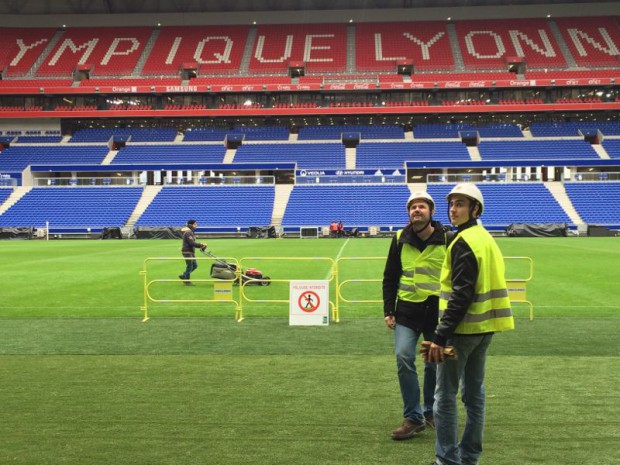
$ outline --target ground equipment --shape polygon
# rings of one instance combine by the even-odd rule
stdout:
[[[218,279],[229,280],[236,279],[237,275],[237,265],[232,264],[208,251],[202,250],[202,253],[214,259],[216,261],[211,265],[210,276],[213,278]],[[271,278],[263,275],[261,271],[255,268],[246,268],[245,270],[241,270],[240,277],[242,283],[246,285],[253,285],[268,286],[271,282]],[[235,280],[235,284],[240,284],[238,280]]]

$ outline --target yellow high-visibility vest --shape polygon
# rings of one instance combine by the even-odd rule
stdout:
[[[445,244],[429,245],[421,252],[415,247],[409,244],[403,244],[400,254],[401,255],[402,273],[399,284],[398,294],[398,299],[411,302],[422,302],[432,295],[438,296],[440,291],[439,279],[446,252],[446,248]],[[403,230],[397,232],[397,241],[399,240]]]
[[[460,232],[448,248],[441,274],[441,288],[439,304],[439,318],[441,319],[446,308],[452,292],[452,281],[451,254],[452,248],[458,239],[462,238],[470,246],[477,260],[479,273],[475,286],[475,293],[474,298],[463,320],[456,326],[455,333],[460,334],[476,334],[514,329],[514,320],[507,289],[505,278],[505,267],[502,254],[492,236],[481,225],[475,225]]]

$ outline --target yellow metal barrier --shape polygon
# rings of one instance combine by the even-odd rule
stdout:
[[[336,289],[337,295],[337,302],[356,303],[376,303],[383,304],[383,299],[347,299],[343,296],[342,287],[355,283],[382,283],[382,278],[378,279],[349,279],[340,281],[338,280],[342,273],[338,272]],[[387,257],[340,257],[336,262],[337,269],[340,270],[341,263],[347,261],[357,261],[362,262],[371,260],[385,262]],[[380,312],[382,314],[382,307]]]
[[[505,259],[507,268],[512,264],[524,266],[527,270],[522,277],[506,277],[507,288],[510,301],[514,303],[523,303],[529,305],[529,319],[533,320],[534,316],[533,305],[527,298],[526,287],[527,283],[533,278],[533,260],[529,257],[504,257]]]
[[[232,303],[236,304],[235,317],[240,322],[242,313],[241,306],[241,301],[234,300],[233,295],[233,283],[239,279],[240,273],[240,268],[236,259],[232,258],[224,259],[229,263],[237,266],[237,270],[233,279],[191,279],[192,282],[202,282],[213,283],[213,299],[157,299],[152,296],[150,292],[150,288],[154,283],[163,282],[174,282],[180,284],[183,282],[178,279],[153,279],[149,280],[148,273],[148,264],[157,261],[185,261],[185,257],[150,257],[144,260],[142,269],[140,272],[143,278],[143,291],[144,303],[141,309],[144,316],[142,321],[145,322],[149,320],[148,311],[148,302],[161,303]],[[198,261],[215,261],[215,258],[209,257],[194,257]]]
[[[261,261],[276,261],[280,262],[285,261],[295,261],[300,262],[307,261],[327,261],[330,265],[330,277],[326,280],[331,283],[337,276],[337,268],[333,259],[329,257],[245,257],[240,260],[242,270],[245,268],[243,263]],[[289,298],[285,299],[252,299],[246,296],[245,288],[248,284],[248,282],[244,282],[240,287],[240,301],[259,303],[289,303]],[[332,321],[339,322],[338,302],[336,298],[336,302],[329,301],[332,316]],[[271,279],[270,283],[279,282],[285,282],[290,283],[294,279]],[[243,320],[243,315],[241,312],[239,321]],[[310,279],[318,279],[316,278],[307,278]]]

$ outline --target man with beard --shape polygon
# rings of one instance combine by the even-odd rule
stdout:
[[[384,316],[387,327],[394,331],[396,363],[400,389],[403,401],[403,424],[390,434],[393,440],[410,439],[427,427],[434,428],[433,409],[436,372],[436,365],[425,362],[423,390],[423,408],[421,404],[421,393],[415,363],[417,342],[422,335],[426,341],[433,336],[438,320],[439,278],[447,247],[448,234],[440,223],[432,219],[435,209],[435,204],[431,196],[425,191],[413,192],[406,204],[409,218],[409,222],[405,228],[398,231],[391,244],[384,271],[383,285]]]

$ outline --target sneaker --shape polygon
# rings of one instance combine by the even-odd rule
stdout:
[[[431,415],[427,416],[425,416],[425,425],[431,429],[435,430],[435,424],[434,417]]]
[[[190,281],[182,275],[177,276],[182,280],[184,285],[187,286],[195,286],[195,284]]]
[[[416,423],[408,419],[405,419],[400,427],[392,431],[391,435],[392,439],[397,440],[403,440],[413,438],[417,434],[421,432],[425,429],[425,423]]]

